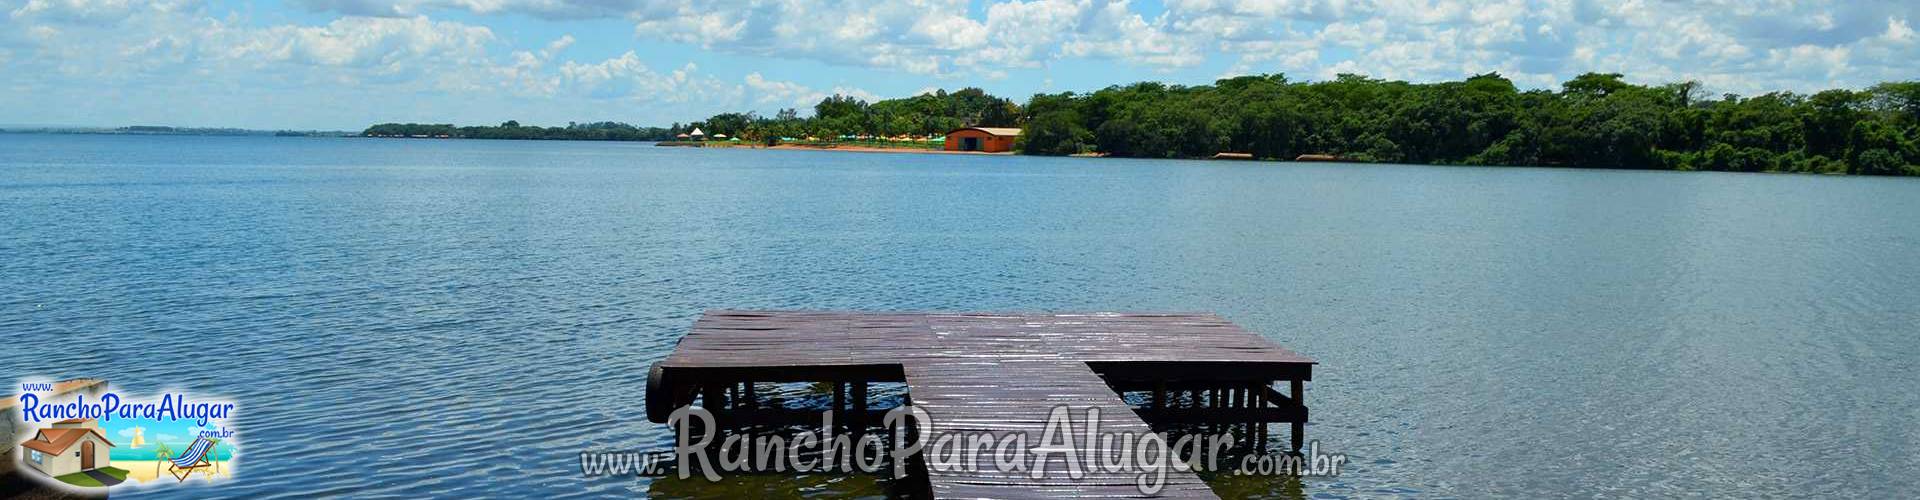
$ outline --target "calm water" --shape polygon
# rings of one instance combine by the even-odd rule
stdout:
[[[765,478],[727,486],[579,477],[579,450],[658,447],[665,431],[642,417],[644,374],[704,308],[912,310],[1211,310],[1322,362],[1310,387],[1311,437],[1356,462],[1343,476],[1290,487],[1239,481],[1221,487],[1322,497],[1647,496],[1920,496],[1920,222],[1920,181],[1901,179],[1573,170],[1227,163],[698,150],[636,144],[244,138],[167,138],[0,135],[0,382],[27,376],[109,378],[126,393],[172,388],[235,398],[244,445],[239,479],[212,489],[148,488],[137,495],[294,497],[322,494],[476,496],[734,495],[760,488],[826,496],[883,492],[868,478]]]

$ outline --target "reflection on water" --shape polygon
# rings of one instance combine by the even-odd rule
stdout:
[[[123,496],[285,498],[320,496],[593,497],[660,491],[699,497],[701,485],[580,477],[581,450],[653,450],[669,438],[642,416],[645,375],[704,309],[1211,311],[1322,362],[1308,388],[1309,436],[1353,461],[1340,477],[1300,480],[1297,492],[1311,497],[1917,497],[1920,493],[1920,317],[1920,180],[1700,173],[737,151],[602,143],[0,135],[0,344],[0,378],[101,376],[133,394],[175,389],[232,398],[247,448],[240,475],[214,490],[147,488]]]
[[[721,472],[719,481],[707,481],[695,466],[687,479],[671,477],[652,480],[650,496],[665,498],[738,498],[746,496],[764,496],[772,498],[828,498],[880,496],[892,498],[926,498],[927,485],[924,469],[917,465],[897,480],[889,466],[876,474],[767,472],[753,473]],[[1223,445],[1214,461],[1196,472],[1224,498],[1304,498],[1304,478],[1275,471],[1238,471],[1250,461],[1262,457],[1278,460],[1287,446],[1287,425],[1275,423],[1264,443],[1247,438],[1254,429],[1243,424],[1229,425],[1184,424],[1156,426],[1182,462],[1199,463],[1195,455],[1212,446],[1211,436]],[[775,438],[781,444],[771,448],[775,457],[786,457],[785,446],[799,441],[793,438],[802,434],[820,435],[822,427],[817,425],[762,425],[724,430],[708,440],[708,463],[737,459],[759,464],[756,468],[767,470],[761,455],[742,452],[741,447]],[[823,411],[831,406],[831,385],[823,383],[757,383],[750,407],[800,409]],[[876,410],[892,409],[909,398],[905,385],[897,383],[871,383]],[[865,431],[880,438],[879,450],[895,450],[891,429],[874,424]],[[1178,406],[1200,406],[1197,393],[1176,391],[1171,404]],[[797,455],[803,463],[820,464],[823,452],[813,444]],[[1144,392],[1122,393],[1123,400],[1136,407],[1146,406]],[[720,445],[736,435],[747,438],[731,447]],[[673,445],[670,439],[654,449],[666,450]],[[1048,474],[1066,476],[1067,470],[1050,470]],[[729,390],[728,400],[745,396]],[[887,461],[885,451],[873,455]],[[1066,434],[1079,436],[1075,430],[1067,429]],[[851,432],[841,429],[835,435]]]
[[[1202,475],[1217,495],[1224,499],[1254,498],[1269,499],[1301,499],[1306,497],[1302,481],[1299,477],[1281,475],[1275,476],[1253,475]]]
[[[888,480],[877,476],[855,474],[843,475],[817,474],[737,474],[724,476],[720,482],[710,482],[700,476],[683,479],[672,477],[654,479],[648,492],[649,497],[659,499],[740,499],[749,498],[782,499],[858,498],[865,499],[882,499],[894,497]]]

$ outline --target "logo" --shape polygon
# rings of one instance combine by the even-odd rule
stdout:
[[[1174,474],[1193,473],[1239,476],[1338,477],[1349,459],[1345,454],[1323,452],[1318,441],[1292,453],[1268,453],[1261,441],[1230,429],[1215,433],[1154,431],[1124,424],[1110,427],[1099,407],[1053,406],[1039,433],[995,431],[962,424],[951,430],[923,408],[909,405],[895,407],[883,414],[877,429],[857,424],[843,433],[832,409],[821,413],[821,425],[724,432],[713,411],[690,405],[675,409],[666,419],[677,435],[672,450],[628,451],[582,450],[579,459],[583,477],[701,477],[710,482],[721,482],[723,473],[879,474],[890,470],[894,479],[904,478],[912,469],[909,460],[928,473],[994,478],[998,481],[1014,481],[1024,476],[1038,484],[1127,481],[1143,495],[1158,495]]]
[[[21,382],[18,395],[0,405],[11,428],[7,457],[16,475],[35,479],[52,488],[85,492],[140,485],[207,483],[229,480],[234,476],[239,452],[239,435],[230,423],[237,405],[224,399],[180,391],[165,391],[146,397],[116,392],[102,379],[77,379],[54,382]]]

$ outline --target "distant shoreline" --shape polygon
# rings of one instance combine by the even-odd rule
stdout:
[[[13,127],[0,127],[0,134],[96,135],[176,136],[266,136],[289,137],[348,137],[359,136],[357,132],[312,130],[262,130],[231,128],[204,128],[152,126],[100,127],[49,127],[15,126]]]
[[[908,147],[889,147],[852,144],[833,144],[827,145],[805,144],[780,144],[769,146],[760,144],[719,141],[700,142],[696,141],[659,141],[654,145],[662,147],[717,148],[726,149],[799,150],[872,153],[954,154],[967,155],[1010,156],[1019,154],[1011,151],[1005,152],[961,151],[938,148]]]
[[[1015,152],[952,151],[940,149],[906,148],[893,148],[862,146],[821,146],[789,145],[784,144],[772,146],[750,146],[754,149],[797,150],[872,153],[898,153],[931,154],[974,155],[991,156],[1014,156]]]

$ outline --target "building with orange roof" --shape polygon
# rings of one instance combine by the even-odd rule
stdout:
[[[52,477],[56,477],[111,466],[109,451],[115,445],[101,433],[95,419],[69,419],[55,422],[48,428],[39,429],[32,438],[20,444],[23,465]]]
[[[1021,129],[1014,128],[967,127],[954,130],[947,134],[943,146],[946,151],[956,151],[1007,152],[1012,150],[1015,140],[1021,133]]]

